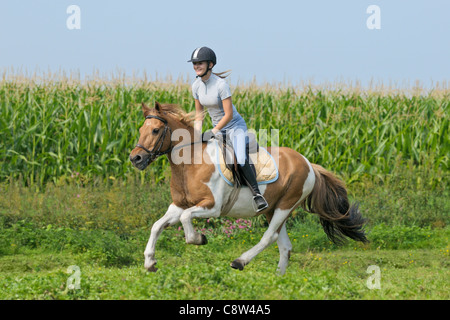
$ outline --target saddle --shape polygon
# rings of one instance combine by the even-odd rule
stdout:
[[[240,167],[237,161],[233,147],[225,140],[215,140],[216,146],[216,157],[215,162],[219,172],[222,177],[233,189],[229,197],[228,201],[223,204],[221,212],[222,216],[227,214],[234,205],[237,200],[241,186],[247,186],[243,177],[242,178]],[[268,184],[278,180],[278,169],[273,158],[265,148],[259,147],[253,135],[249,134],[250,140],[246,151],[249,156],[249,160],[255,167],[257,184]]]
[[[271,154],[266,149],[259,146],[255,139],[253,134],[249,133],[249,142],[247,145],[247,153],[249,156],[249,162],[255,166],[257,185],[272,183],[278,179],[278,168]],[[221,175],[230,186],[234,186],[236,184],[244,186],[246,185],[239,169],[239,165],[237,162],[236,156],[232,145],[225,140],[216,140],[217,146],[217,159],[215,161]]]

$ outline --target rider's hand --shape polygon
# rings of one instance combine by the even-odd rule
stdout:
[[[208,130],[203,133],[202,134],[202,141],[206,142],[207,141],[213,138],[215,138],[215,134],[214,134],[213,130]]]

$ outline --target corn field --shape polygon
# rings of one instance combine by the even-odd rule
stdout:
[[[164,103],[177,103],[190,112],[195,106],[187,81],[167,83],[140,80],[131,83],[98,80],[80,81],[60,80],[2,79],[0,84],[0,181],[21,181],[27,185],[43,185],[49,182],[58,183],[77,178],[81,183],[98,179],[105,181],[118,179],[143,181],[149,179],[156,181],[166,180],[170,172],[167,159],[162,156],[144,172],[137,172],[128,159],[129,154],[138,141],[138,129],[143,121],[140,105],[143,101],[152,106],[155,100]],[[449,116],[450,90],[444,89],[419,94],[381,90],[362,90],[358,88],[343,88],[324,89],[307,86],[300,88],[276,86],[261,86],[244,85],[233,88],[233,102],[251,129],[279,130],[279,145],[294,148],[310,160],[342,176],[349,182],[368,177],[395,175],[402,166],[424,169],[440,179],[447,179],[450,155],[449,134]],[[203,130],[211,125],[208,118]]]

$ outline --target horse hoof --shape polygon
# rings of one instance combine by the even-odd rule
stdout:
[[[147,271],[150,272],[155,272],[159,269],[155,267],[155,264],[157,263],[153,264],[149,267],[146,267]]]
[[[231,267],[235,269],[237,269],[241,271],[244,269],[244,264],[238,259],[234,260],[231,264]]]

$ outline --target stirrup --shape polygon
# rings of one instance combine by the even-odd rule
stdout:
[[[266,200],[263,196],[264,195],[258,194],[254,196],[253,197],[252,202],[253,208],[255,212],[259,212],[267,208],[268,206],[268,204]],[[255,198],[259,198],[258,197],[262,198],[265,202],[265,206],[264,206],[260,208],[257,207],[256,204]]]

